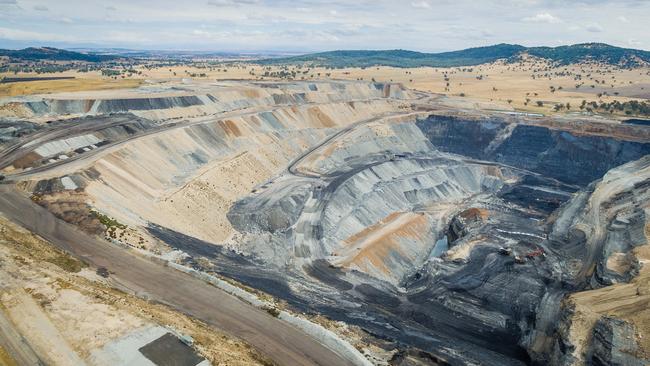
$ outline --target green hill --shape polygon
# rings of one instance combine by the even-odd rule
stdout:
[[[19,50],[14,50],[0,49],[0,56],[6,56],[10,58],[18,60],[37,61],[45,60],[54,61],[75,61],[98,62],[113,60],[117,58],[116,56],[100,55],[89,53],[83,53],[48,47],[31,47]]]
[[[635,65],[642,61],[648,63],[650,62],[650,52],[641,50],[624,48],[617,47],[601,43],[585,43],[583,44],[577,44],[569,46],[549,47],[535,47],[527,49],[527,53],[531,55],[551,60],[563,64],[575,63],[590,60],[598,61],[614,65]]]
[[[526,53],[561,64],[576,63],[591,60],[626,66],[633,66],[643,62],[650,63],[650,52],[641,50],[623,48],[597,43],[587,43],[568,46],[552,47],[525,47],[520,45],[502,44],[441,53],[426,53],[404,50],[362,50],[332,51],[282,58],[266,59],[255,62],[265,65],[294,64],[305,64],[338,68],[347,67],[391,66],[396,67],[418,67],[422,66],[441,67],[466,66],[476,65],[501,59],[513,60]]]

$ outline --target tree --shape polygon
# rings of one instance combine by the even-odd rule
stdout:
[[[543,107],[544,103],[541,101],[537,101],[536,103],[538,107]]]

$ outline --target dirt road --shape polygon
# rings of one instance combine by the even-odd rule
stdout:
[[[29,366],[35,366],[46,365],[33,350],[30,346],[14,327],[10,320],[5,315],[2,310],[0,313],[0,345],[4,347],[15,361],[20,365]],[[0,364],[4,364],[0,356]]]
[[[75,227],[56,218],[49,212],[15,190],[14,186],[7,184],[0,184],[0,211],[8,218],[42,237],[58,247],[96,267],[105,267],[112,273],[112,277],[122,285],[140,296],[161,302],[244,340],[279,364],[284,365],[349,365],[349,362],[302,331],[198,279],[139,256],[126,250],[81,232]]]

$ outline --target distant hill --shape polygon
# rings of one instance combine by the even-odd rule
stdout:
[[[83,53],[48,47],[32,47],[19,50],[14,50],[0,49],[0,56],[6,56],[14,59],[32,61],[39,61],[43,60],[56,61],[75,61],[98,62],[113,60],[117,58],[116,56],[108,55],[101,55],[89,53]]]
[[[563,64],[575,63],[587,60],[591,60],[598,61],[613,65],[636,65],[643,62],[650,63],[650,52],[636,49],[622,48],[600,43],[587,43],[568,46],[550,47],[535,47],[529,48],[525,51],[531,55],[551,60]]]
[[[468,66],[491,62],[501,59],[517,60],[520,55],[528,54],[561,64],[577,63],[589,60],[603,62],[614,65],[633,66],[643,63],[650,63],[650,52],[641,50],[622,48],[600,43],[586,43],[568,46],[552,47],[525,47],[520,45],[502,44],[441,53],[426,53],[404,50],[363,50],[333,51],[290,57],[259,60],[255,62],[266,65],[289,64],[308,64],[316,66],[326,66],[338,68],[345,67],[365,67],[376,66],[413,67],[425,66],[438,67]]]

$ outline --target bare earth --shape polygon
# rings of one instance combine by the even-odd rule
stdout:
[[[289,70],[298,70],[297,80],[359,80],[383,82],[399,82],[411,89],[454,96],[462,96],[484,107],[495,109],[514,109],[533,112],[552,113],[554,104],[563,103],[573,106],[569,112],[579,112],[578,107],[583,100],[603,102],[638,100],[647,99],[650,95],[650,67],[627,69],[609,66],[581,64],[553,67],[544,61],[531,58],[521,63],[507,64],[499,61],[475,66],[442,68],[421,67],[413,68],[380,67],[335,69],[298,67],[289,66]],[[56,74],[56,76],[75,76],[77,80],[50,81],[6,84],[11,86],[0,85],[0,97],[67,91],[126,88],[136,87],[145,80],[168,81],[185,79],[210,80],[278,80],[264,75],[266,71],[272,72],[281,71],[282,67],[264,67],[252,64],[236,64],[232,66],[199,67],[191,65],[151,68],[135,67],[141,73],[115,80],[101,76],[100,72],[79,73],[71,71]],[[39,76],[26,73],[16,76]],[[576,80],[576,73],[582,76],[580,80]],[[543,102],[543,106],[538,106],[537,101]]]
[[[71,253],[96,267],[105,267],[112,273],[111,277],[123,288],[142,297],[157,300],[193,317],[243,339],[265,354],[282,364],[301,365],[347,365],[345,360],[296,328],[275,318],[270,315],[239,300],[198,279],[145,259],[118,247],[96,239],[57,219],[51,214],[7,186],[1,186],[0,205],[4,215],[19,223],[29,230],[35,232],[62,249]]]
[[[56,249],[42,239],[0,216],[0,261],[3,265],[0,274],[0,365],[31,365],[40,362],[55,365],[78,364],[88,360],[91,354],[105,345],[140,328],[153,325],[166,326],[193,337],[197,350],[214,364],[245,365],[269,364],[266,358],[255,351],[247,344],[224,334],[206,324],[175,311],[164,305],[152,303],[127,294],[112,287],[112,280],[101,278],[79,261]]]

